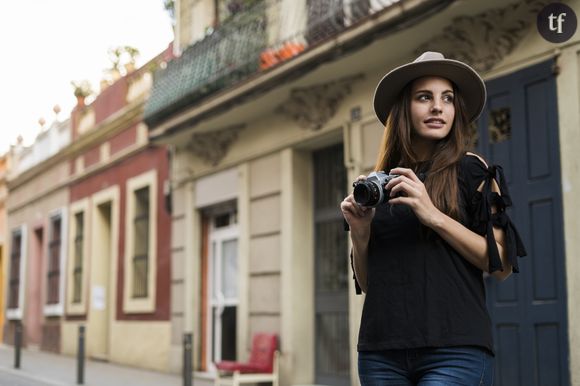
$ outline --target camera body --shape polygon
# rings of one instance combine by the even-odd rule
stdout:
[[[366,180],[354,182],[353,184],[354,190],[353,195],[356,202],[360,205],[366,207],[376,207],[381,204],[388,202],[390,191],[385,190],[384,187],[389,181],[400,176],[395,174],[388,174],[382,171],[378,172],[373,172],[368,175]]]

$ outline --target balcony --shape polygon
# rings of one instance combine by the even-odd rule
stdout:
[[[256,2],[253,6],[235,14],[201,40],[188,47],[181,56],[168,63],[166,68],[158,70],[155,74],[151,95],[145,108],[144,118],[150,127],[157,124],[183,108],[197,104],[206,98],[273,69],[363,21],[370,16],[383,10],[402,0],[266,0]]]

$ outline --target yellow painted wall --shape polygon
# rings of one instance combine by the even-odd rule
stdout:
[[[169,365],[170,331],[170,321],[160,322],[147,321],[143,322],[133,321],[125,321],[121,322],[114,322],[111,327],[111,342],[110,359],[112,362],[156,370],[163,371],[167,371]]]
[[[109,358],[110,362],[160,371],[169,371],[170,326],[170,322],[136,321],[116,321],[111,325],[111,342]],[[68,355],[77,355],[78,327],[82,322],[85,326],[87,322],[67,321],[62,323],[62,337],[61,343],[62,353]],[[86,355],[90,357],[90,351]]]
[[[63,321],[61,325],[61,353],[67,355],[76,355],[77,351],[78,339],[78,327],[82,324],[87,324],[83,321],[81,322],[79,321]]]

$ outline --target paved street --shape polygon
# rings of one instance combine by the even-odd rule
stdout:
[[[15,371],[11,371],[4,368],[0,368],[0,385],[5,386],[60,386],[60,384],[50,383],[45,382],[32,377],[27,376],[21,373],[19,374]]]
[[[0,386],[71,386],[76,385],[76,360],[72,357],[31,350],[22,350],[21,369],[17,370],[13,368],[14,354],[12,346],[0,345]],[[126,386],[130,385],[151,386],[181,386],[181,378],[177,375],[145,370],[108,363],[87,360],[85,370],[85,386]]]

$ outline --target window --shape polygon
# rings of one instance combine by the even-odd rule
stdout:
[[[50,227],[49,254],[47,277],[47,304],[51,305],[59,303],[60,268],[61,256],[61,216],[57,215],[50,219]]]
[[[132,298],[139,298],[147,297],[148,291],[149,239],[149,225],[150,221],[149,204],[149,186],[139,189],[134,192],[135,198],[135,213],[133,221],[134,247],[134,254],[132,258],[133,270],[133,279]]]
[[[10,259],[10,265],[9,300],[8,309],[15,309],[19,308],[20,284],[20,272],[21,260],[22,234],[21,230],[15,230],[12,234],[11,252]]]
[[[60,261],[61,267],[60,279],[61,285],[59,293],[59,299],[64,300],[66,291],[66,313],[69,315],[83,315],[87,313],[88,265],[87,259],[89,255],[87,248],[91,233],[91,229],[88,222],[90,218],[89,202],[89,198],[83,198],[70,204],[68,215],[66,217],[61,210],[60,214],[62,221],[70,225],[62,224],[61,245],[62,248]],[[52,311],[62,313],[65,305],[59,304],[58,310],[56,306]],[[65,256],[66,251],[70,251],[68,257]],[[64,240],[66,240],[66,248],[64,248]],[[64,234],[68,227],[68,233]],[[99,255],[99,259],[104,258]],[[49,308],[48,312],[52,312]]]
[[[8,282],[7,306],[6,315],[7,319],[15,320],[22,319],[23,313],[22,307],[23,303],[26,278],[24,272],[27,254],[27,229],[25,225],[13,228],[10,238],[9,273]]]
[[[157,205],[158,190],[157,173],[154,169],[129,179],[126,186],[125,244],[123,298],[123,311],[127,313],[142,313],[155,311],[157,257],[156,253]]]
[[[209,327],[204,338],[204,348],[206,357],[213,363],[222,360],[237,360],[237,314],[239,301],[238,278],[239,273],[238,262],[238,237],[237,214],[235,208],[224,213],[214,214],[207,217],[209,232],[205,241],[209,247],[207,258],[207,275],[209,294],[209,301],[204,301],[207,305],[207,309],[203,311],[207,319],[205,323]]]
[[[74,215],[75,230],[74,239],[74,251],[73,282],[73,303],[78,304],[81,302],[82,293],[83,263],[83,253],[84,231],[84,212],[79,212]]]

